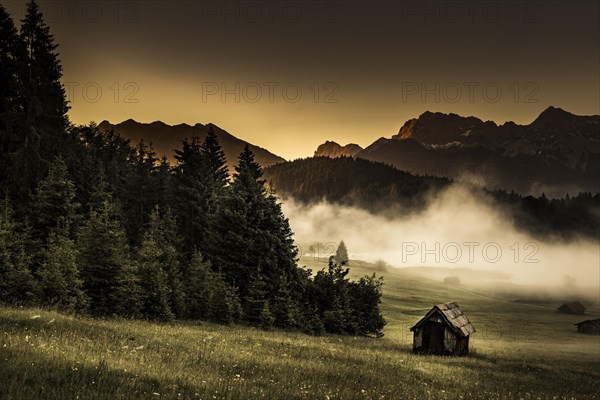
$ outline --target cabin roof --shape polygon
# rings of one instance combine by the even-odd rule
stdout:
[[[463,337],[466,337],[475,332],[475,329],[470,322],[464,313],[459,309],[459,305],[455,302],[451,302],[449,303],[436,305],[418,322],[409,330],[413,331],[426,323],[432,315],[437,314],[441,315],[446,324],[457,334]]]
[[[558,308],[562,309],[566,308],[574,312],[579,313],[584,313],[586,309],[586,308],[583,304],[578,301],[574,301],[574,302],[565,303]]]
[[[590,323],[588,324],[594,325],[600,327],[600,318],[596,318],[598,319],[590,320],[589,319],[575,324],[573,325],[580,325]]]

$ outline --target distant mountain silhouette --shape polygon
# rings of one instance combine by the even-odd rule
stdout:
[[[319,146],[318,147],[314,154],[315,157],[324,156],[334,158],[344,156],[354,156],[364,149],[357,144],[351,143],[343,146],[333,141],[327,141]]]
[[[520,125],[510,122],[499,125],[491,121],[483,121],[475,117],[464,117],[454,114],[425,112],[417,118],[407,121],[391,139],[380,138],[355,156],[369,160],[383,162],[412,173],[440,176],[477,183],[492,189],[504,189],[527,193],[538,194],[543,193],[561,196],[567,192],[574,193],[581,191],[600,192],[600,116],[578,116],[558,108],[550,107],[544,111],[530,125]]]
[[[98,125],[101,130],[112,130],[135,143],[143,139],[145,143],[152,143],[159,156],[166,155],[172,162],[174,154],[173,150],[180,147],[182,139],[186,138],[199,137],[202,141],[207,133],[209,127],[212,126],[225,153],[230,170],[237,163],[237,159],[246,144],[250,145],[250,149],[254,152],[256,161],[264,167],[286,160],[258,146],[253,145],[234,136],[215,125],[210,123],[205,125],[199,123],[194,125],[182,124],[172,126],[159,121],[148,123],[141,123],[130,119],[115,125],[107,121],[103,121]]]

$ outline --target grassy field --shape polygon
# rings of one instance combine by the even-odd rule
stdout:
[[[205,323],[154,324],[141,321],[95,320],[62,315],[52,311],[0,308],[0,399],[600,399],[600,337],[576,333],[573,323],[589,318],[556,314],[552,304],[526,304],[514,302],[509,298],[492,298],[398,270],[385,273],[383,310],[388,321],[383,338],[325,336],[313,337],[294,332],[266,331],[240,326],[222,326]],[[433,304],[456,300],[477,329],[471,341],[471,355],[461,358],[415,355],[411,353],[412,337],[408,330]],[[355,263],[351,273],[356,276],[372,272],[368,263]],[[302,263],[316,269],[325,265],[305,258]]]

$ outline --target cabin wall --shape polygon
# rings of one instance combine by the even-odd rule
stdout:
[[[582,333],[593,334],[600,334],[600,328],[597,326],[593,324],[589,323],[585,323],[577,325],[578,332]]]
[[[468,347],[469,345],[469,338],[468,336],[463,338],[458,338],[457,340],[455,352],[457,354],[464,354],[468,353],[469,349]]]
[[[423,330],[421,329],[416,329],[414,333],[413,342],[413,349],[415,349],[415,350],[421,347],[422,346]]]
[[[456,348],[457,340],[457,338],[455,334],[447,327],[445,327],[444,338],[444,350],[447,352],[454,352]]]

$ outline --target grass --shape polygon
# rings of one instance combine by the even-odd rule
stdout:
[[[389,322],[381,339],[333,336],[312,337],[296,332],[266,331],[240,326],[223,326],[205,323],[154,324],[142,321],[87,319],[44,310],[0,308],[0,399],[362,399],[600,399],[600,337],[575,333],[574,323],[587,318],[558,314],[551,308],[486,297],[398,270],[385,273],[383,310]],[[433,304],[456,299],[477,329],[471,341],[471,355],[461,358],[412,355],[412,337],[408,330]],[[356,276],[371,272],[367,263],[355,263],[350,272]],[[303,259],[303,264],[315,269],[325,265]]]

